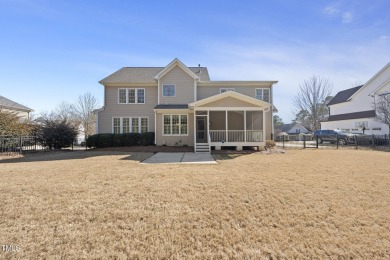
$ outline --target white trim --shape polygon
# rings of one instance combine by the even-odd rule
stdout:
[[[144,88],[118,88],[117,103],[119,105],[126,105],[133,104],[131,105],[138,104],[146,104],[146,89]],[[138,90],[140,90],[140,89],[144,91],[144,102],[142,103],[138,103]],[[129,90],[134,90],[135,94],[135,103],[129,103]],[[125,90],[125,103],[120,103],[120,90]]]
[[[162,114],[162,136],[189,136],[189,115],[184,113],[183,114],[179,114],[175,113],[176,114]],[[179,134],[172,134],[172,116],[175,116],[173,115],[178,115],[179,117]],[[164,117],[165,115],[170,116],[170,130],[171,134],[164,134]],[[181,117],[182,115],[186,115],[187,117],[187,134],[181,134]]]
[[[193,129],[194,145],[194,150],[196,153],[196,115],[194,112],[193,120],[194,118],[193,126],[194,128]]]
[[[225,110],[225,136],[226,140],[223,141],[226,142],[228,141],[228,112],[229,111]]]
[[[157,94],[158,99],[158,103],[157,103],[159,106],[160,102],[160,80],[158,80],[158,87],[157,85],[158,89],[158,96]]]
[[[259,100],[261,100],[265,102],[270,103],[272,104],[271,99],[271,89],[269,88],[255,88],[255,98]],[[268,101],[264,100],[264,90],[268,90],[269,91],[269,95],[268,96],[269,100]],[[257,98],[257,92],[258,90],[262,90],[262,99]]]
[[[156,129],[157,121],[157,117],[156,119],[157,115],[156,114],[158,113],[154,112],[154,116],[155,126],[154,130],[155,136],[154,144],[156,145],[157,143],[157,133]]]
[[[263,141],[266,141],[267,140],[266,135],[266,128],[265,119],[266,115],[265,117],[265,113],[264,111],[262,117],[263,115],[263,126],[262,124],[263,132]]]
[[[204,111],[208,110],[213,111],[226,111],[224,110],[231,111],[239,111],[237,110],[241,111],[245,110],[252,111],[269,111],[269,108],[257,107],[198,107],[193,110],[195,111]]]
[[[180,66],[178,67],[180,68],[190,76],[195,79],[199,80],[199,77],[193,72],[185,65],[178,59],[176,58],[171,62],[162,70],[154,77],[155,80],[159,80],[161,78],[165,75],[176,66]]]
[[[388,79],[378,87],[372,92],[371,91],[370,95],[379,95],[381,94],[376,93],[388,83],[390,82],[390,78]]]
[[[247,110],[244,110],[244,140],[246,143],[247,137],[247,131],[246,127],[247,123],[246,120],[246,116]],[[252,121],[252,129],[253,127],[253,119]]]
[[[176,84],[166,83],[167,84],[162,84],[162,97],[168,97],[166,98],[176,97]],[[165,96],[164,93],[164,86],[173,86],[174,88],[174,95],[172,96]]]
[[[378,76],[390,66],[390,62],[388,63],[378,72],[371,78],[358,90],[348,99],[348,101],[352,100],[353,96],[354,97],[363,89],[370,83]]]
[[[119,125],[120,129],[119,130],[119,134],[123,134],[123,120],[124,118],[128,118],[129,120],[129,133],[136,133],[132,131],[133,129],[132,119],[138,119],[138,133],[142,134],[141,133],[141,118],[146,118],[147,120],[147,131],[145,132],[149,132],[150,126],[149,128],[150,124],[149,116],[113,116],[112,118],[112,122],[111,127],[112,125],[112,131],[110,132],[114,134],[114,120],[115,118],[119,118]]]
[[[199,81],[199,86],[219,86],[223,87],[228,86],[232,86],[237,87],[238,85],[241,86],[245,87],[249,86],[254,87],[262,87],[262,86],[266,87],[272,84],[278,83],[278,81]]]
[[[214,95],[210,97],[205,98],[195,102],[190,103],[189,105],[190,109],[192,107],[196,108],[196,107],[200,106],[219,100],[227,97],[231,97],[251,104],[259,107],[263,107],[266,108],[271,106],[271,104],[267,102],[248,96],[234,91],[228,91],[226,92]]]
[[[194,101],[197,101],[197,83],[195,79],[194,82]]]
[[[229,91],[236,91],[235,88],[229,88],[223,87],[223,88],[219,88],[219,93],[223,93]],[[226,91],[222,92],[223,89],[224,89]]]

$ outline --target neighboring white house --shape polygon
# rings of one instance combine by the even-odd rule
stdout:
[[[284,132],[285,132],[290,135],[305,134],[309,133],[309,130],[308,130],[303,126],[299,123],[293,123],[289,124],[283,124],[281,131]]]
[[[0,110],[15,113],[21,121],[30,119],[29,118],[29,113],[33,111],[33,110],[16,102],[4,97],[0,95]]]
[[[387,125],[381,122],[376,118],[375,107],[375,100],[379,95],[390,94],[390,63],[389,63],[363,85],[338,92],[334,98],[328,103],[329,111],[329,117],[327,121],[321,122],[321,129],[338,129],[350,132],[358,133],[362,133],[364,128],[364,134],[373,134],[378,135],[389,134],[389,129]]]

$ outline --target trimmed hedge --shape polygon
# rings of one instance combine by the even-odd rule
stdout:
[[[140,135],[140,139],[139,144],[143,146],[153,145],[154,143],[155,137],[155,133],[153,132],[144,132],[146,133],[141,133]]]
[[[133,146],[138,145],[154,145],[154,132],[148,132],[146,133],[140,133],[142,134],[137,133],[115,134],[108,134],[104,133],[100,134],[96,134],[88,137],[86,143],[88,147],[102,148],[107,147]]]

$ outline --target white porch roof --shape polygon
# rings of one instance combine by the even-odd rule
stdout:
[[[261,110],[269,110],[272,105],[269,103],[249,96],[233,91],[229,91],[222,93],[203,99],[188,104],[189,108],[194,109],[198,108],[205,107],[205,110],[207,110],[207,104],[230,97],[241,101],[244,102],[248,103],[248,107],[252,108],[257,107]],[[224,108],[227,109],[236,108],[238,107],[230,107],[228,106]]]

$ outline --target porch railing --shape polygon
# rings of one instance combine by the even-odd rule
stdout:
[[[245,130],[211,130],[209,131],[210,135],[210,141],[213,142],[262,142],[263,140],[263,131],[261,130],[246,130],[246,141],[245,138]]]

